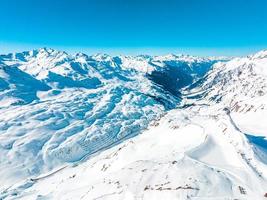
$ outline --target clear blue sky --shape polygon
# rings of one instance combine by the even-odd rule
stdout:
[[[38,48],[43,46],[74,51],[94,52],[123,53],[152,53],[183,52],[197,54],[238,54],[249,53],[260,49],[267,48],[267,0],[0,0],[0,53],[25,49]]]

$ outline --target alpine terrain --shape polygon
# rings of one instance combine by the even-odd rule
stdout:
[[[228,58],[220,57],[201,57],[181,55],[151,56],[147,55],[133,56],[112,56],[100,54],[90,56],[80,53],[73,55],[47,48],[37,50],[0,55],[0,199],[43,199],[136,200],[166,199],[223,200],[256,200],[267,199],[267,50],[245,57]]]

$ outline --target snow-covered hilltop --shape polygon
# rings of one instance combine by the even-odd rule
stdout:
[[[184,55],[150,56],[112,56],[101,54],[90,56],[83,54],[69,55],[63,52],[45,48],[28,52],[0,56],[0,199],[149,199],[264,199],[267,192],[267,146],[266,135],[267,125],[265,121],[267,117],[267,52],[263,51],[247,57],[230,59],[202,58]]]

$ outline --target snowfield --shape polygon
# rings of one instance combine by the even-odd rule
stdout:
[[[267,166],[267,50],[247,57],[230,59],[202,58],[180,55],[154,56],[121,56],[113,57],[101,54],[92,56],[82,54],[72,55],[50,49],[42,49],[28,52],[0,56],[0,199],[159,199],[267,199]]]

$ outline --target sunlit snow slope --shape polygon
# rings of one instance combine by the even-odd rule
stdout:
[[[72,56],[49,49],[42,49],[37,51],[1,56],[1,116],[0,150],[1,156],[1,186],[0,199],[131,199],[187,199],[210,200],[233,199],[256,200],[267,199],[267,122],[267,52],[263,51],[251,56],[222,61],[186,56],[169,55],[152,57],[148,56],[129,57],[125,56],[111,57],[107,55],[88,56],[81,54]],[[16,72],[27,75],[22,82]]]
[[[80,53],[73,55],[51,49],[44,48],[27,52],[17,53],[0,56],[0,174],[1,188],[5,188],[17,181],[37,176],[55,169],[64,167],[70,163],[76,163],[95,153],[108,148],[128,138],[135,136],[145,129],[152,120],[158,118],[165,112],[176,107],[182,100],[180,90],[205,74],[216,60],[180,55],[169,55],[164,57],[138,56],[134,57],[128,56],[121,56],[113,57],[103,54],[89,56]]]

